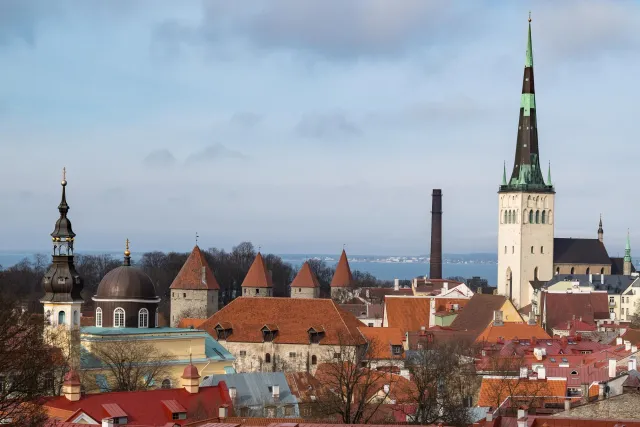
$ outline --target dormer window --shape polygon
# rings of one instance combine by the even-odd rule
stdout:
[[[276,337],[278,332],[278,328],[277,325],[269,324],[264,326],[261,330],[264,342],[273,342]]]
[[[186,413],[188,411],[178,401],[174,400],[162,400],[161,402],[166,412],[171,415],[171,420],[184,420],[188,417]]]
[[[308,331],[310,343],[315,344],[319,344],[322,339],[324,338],[325,334],[324,328],[322,327],[311,327]]]
[[[402,346],[400,345],[392,345],[392,352],[394,356],[397,356],[402,354]]]
[[[232,333],[232,327],[231,323],[227,322],[221,322],[215,326],[215,329],[217,334],[218,340],[226,340]]]

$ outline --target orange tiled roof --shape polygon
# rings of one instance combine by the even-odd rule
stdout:
[[[385,297],[385,309],[388,326],[399,328],[402,333],[420,331],[422,326],[429,328],[430,309],[430,305],[431,297]],[[446,310],[447,303],[458,304],[462,309],[469,301],[469,299],[443,298],[435,298],[436,304],[435,312]]]
[[[178,274],[172,283],[169,289],[200,290],[220,290],[219,285],[213,273],[199,247],[196,245],[180,270]]]
[[[309,262],[305,262],[291,284],[291,288],[299,287],[310,288],[316,288],[321,286],[316,276],[311,269],[308,263]]]
[[[494,343],[498,342],[500,338],[506,340],[511,340],[515,338],[524,339],[530,339],[535,336],[538,339],[550,339],[551,337],[545,332],[543,328],[538,325],[530,325],[526,323],[518,323],[506,322],[501,326],[494,326],[493,321],[492,321],[477,338],[475,342],[487,342]]]
[[[378,359],[389,359],[401,357],[403,355],[393,355],[391,346],[403,346],[404,333],[399,328],[387,327],[368,327],[364,326],[359,328],[360,332],[364,335],[367,340],[374,345],[373,350],[374,351],[373,358]]]
[[[567,382],[565,378],[559,379],[534,380],[515,378],[506,378],[484,377],[482,380],[477,406],[496,408],[501,404],[509,397],[534,397],[538,398],[542,401],[552,403],[562,403],[566,397]]]
[[[254,261],[250,267],[241,286],[243,287],[260,288],[272,288],[273,286],[270,272],[268,271],[263,257],[259,251]]]
[[[354,315],[341,309],[338,304],[329,299],[306,299],[263,297],[238,297],[204,322],[198,328],[205,330],[214,337],[218,337],[215,329],[218,324],[227,324],[233,330],[226,340],[230,342],[263,342],[263,336],[261,330],[266,324],[276,324],[278,329],[274,343],[284,343],[309,344],[309,328],[324,328],[324,335],[319,344],[328,345],[336,345],[347,342],[364,343],[365,339],[357,328],[363,325]]]
[[[198,329],[201,324],[206,321],[206,319],[192,318],[182,318],[179,322],[177,327],[180,328],[191,328]]]
[[[345,250],[343,249],[333,277],[330,286],[333,287],[350,287],[353,283],[353,278]]]

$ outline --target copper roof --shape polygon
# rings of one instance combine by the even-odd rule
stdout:
[[[309,328],[324,328],[324,335],[319,344],[328,345],[338,345],[347,341],[364,343],[364,338],[358,329],[362,324],[355,316],[343,310],[333,301],[329,299],[305,299],[266,297],[238,297],[204,322],[199,328],[205,330],[213,336],[217,338],[216,325],[221,324],[232,325],[232,331],[225,340],[232,342],[252,342],[259,343],[263,342],[262,328],[267,324],[277,325],[278,331],[273,343],[309,344]]]
[[[345,250],[343,249],[333,277],[330,286],[333,287],[350,287],[353,283],[353,278]]]
[[[263,257],[259,251],[248,271],[242,284],[242,287],[261,288],[273,288],[271,276],[267,268]]]
[[[297,288],[295,287],[304,288],[316,288],[320,287],[319,281],[307,262],[305,262],[291,284],[291,288]]]
[[[180,270],[178,274],[172,283],[169,289],[202,290],[220,290],[219,285],[200,248],[196,245]]]

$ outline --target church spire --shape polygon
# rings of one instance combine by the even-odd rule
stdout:
[[[62,188],[62,192],[61,201],[58,207],[60,216],[55,225],[54,230],[51,234],[52,240],[54,243],[54,255],[73,255],[73,242],[76,235],[75,234],[72,229],[71,223],[67,216],[69,209],[66,199],[66,188],[67,184],[66,177],[66,168],[63,168],[63,172],[61,184]]]
[[[522,89],[519,121],[515,156],[513,170],[507,185],[503,190],[527,190],[531,189],[553,191],[550,180],[545,184],[540,164],[538,141],[537,122],[533,65],[533,55],[531,29],[531,16],[529,15],[528,33]]]
[[[625,253],[623,261],[623,274],[626,275],[631,275],[632,270],[631,267],[632,263],[631,252],[630,242],[629,229],[627,232],[627,236],[625,249]]]
[[[599,227],[597,232],[598,234],[598,240],[601,242],[603,242],[603,233],[602,218],[602,214],[600,214]]]

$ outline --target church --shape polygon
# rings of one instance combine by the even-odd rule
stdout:
[[[93,350],[102,343],[133,342],[138,341],[151,342],[166,359],[161,362],[168,368],[166,377],[160,379],[158,386],[169,389],[175,385],[187,366],[194,365],[202,375],[223,374],[233,372],[234,357],[221,345],[206,332],[192,329],[158,327],[158,305],[161,300],[150,277],[131,263],[129,244],[127,239],[122,265],[108,272],[99,283],[96,293],[92,298],[95,303],[95,326],[81,326],[83,280],[76,270],[74,263],[75,234],[68,216],[69,206],[66,199],[67,173],[63,172],[61,201],[58,207],[59,217],[51,234],[53,249],[52,263],[42,280],[45,293],[41,300],[44,310],[46,332],[62,332],[66,337],[62,350],[69,355],[71,368],[82,371],[88,379],[83,385],[88,392],[95,390],[108,391],[110,387],[109,370],[103,362],[95,357]]]
[[[550,165],[545,178],[541,168],[536,111],[531,23],[529,18],[528,34],[515,156],[512,172],[507,176],[506,163],[498,193],[498,293],[509,297],[517,307],[523,307],[531,303],[534,291],[557,274],[594,274],[603,275],[620,274],[629,275],[635,271],[630,254],[630,243],[628,238],[624,258],[610,258],[604,243],[604,234],[601,217],[596,238],[559,238],[554,236],[554,213],[556,190],[552,182]]]

